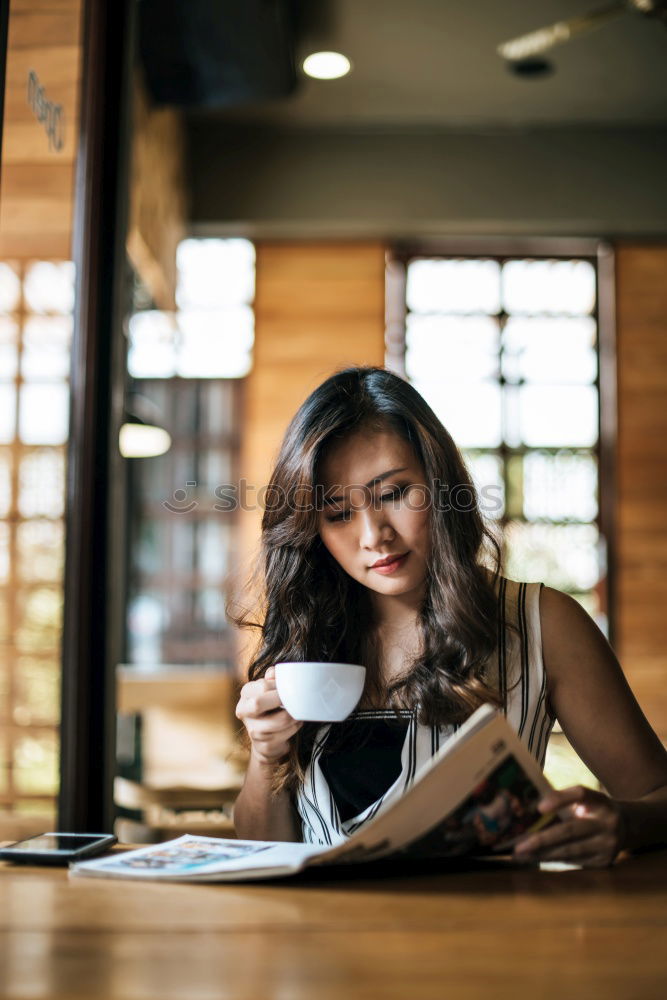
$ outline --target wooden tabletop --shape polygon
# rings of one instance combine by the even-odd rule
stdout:
[[[269,884],[190,885],[94,879],[69,879],[65,869],[0,866],[0,996],[5,1000],[52,998],[190,1000],[404,1000],[557,998],[561,1000],[662,1000],[667,994],[667,850],[620,862],[612,870],[551,872],[488,865],[456,870],[442,864],[401,869],[390,878],[388,863],[364,870],[350,866]]]

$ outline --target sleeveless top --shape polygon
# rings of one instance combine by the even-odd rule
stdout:
[[[458,726],[426,726],[418,723],[418,710],[372,709],[353,712],[343,723],[322,725],[317,731],[304,779],[295,791],[295,805],[301,821],[303,842],[325,845],[337,845],[374,817],[387,798],[407,790],[420,770]],[[499,607],[498,642],[496,651],[489,661],[485,677],[487,683],[500,694],[507,719],[542,767],[554,719],[548,706],[546,679],[542,656],[539,599],[542,583],[517,583],[501,577],[498,583]]]

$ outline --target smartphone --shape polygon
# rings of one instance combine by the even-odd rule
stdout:
[[[109,834],[85,834],[48,832],[20,841],[8,846],[0,848],[0,859],[19,863],[37,865],[64,865],[102,853],[116,843],[116,837]]]

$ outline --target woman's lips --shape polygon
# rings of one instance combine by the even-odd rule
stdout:
[[[390,575],[403,565],[409,554],[409,552],[395,558],[391,562],[369,567],[373,570],[384,575]]]

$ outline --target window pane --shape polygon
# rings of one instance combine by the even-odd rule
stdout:
[[[25,454],[20,458],[18,508],[21,515],[28,518],[39,516],[54,517],[62,517],[64,509],[65,463],[64,453],[54,449],[41,449]]]
[[[180,242],[177,253],[178,280],[176,297],[179,309],[198,308],[212,308],[252,303],[254,295],[255,273],[255,253],[253,243],[243,239],[188,239]]]
[[[16,633],[16,646],[22,653],[51,654],[59,648],[61,631],[62,605],[62,593],[56,589],[44,587],[29,590],[21,589],[18,596],[19,621]]]
[[[598,513],[597,494],[597,462],[591,454],[579,454],[565,451],[555,455],[541,452],[528,453],[523,460],[523,514],[529,520],[541,519],[591,521],[595,519]]]
[[[162,658],[161,635],[169,619],[169,615],[162,595],[146,592],[132,599],[128,605],[127,623],[128,633],[128,650],[129,662],[136,664],[159,664]]]
[[[55,794],[58,786],[58,751],[56,733],[45,732],[32,734],[18,737],[14,745],[14,784],[18,794]]]
[[[24,292],[26,303],[30,310],[37,313],[51,313],[70,315],[74,308],[74,288],[75,270],[73,262],[61,262],[39,261],[27,268],[24,280]]]
[[[512,522],[506,526],[505,539],[507,550],[506,568],[509,577],[516,580],[539,581],[561,590],[586,591],[595,587],[601,576],[601,564],[598,529],[594,524],[563,526]]]
[[[232,484],[232,465],[230,452],[216,449],[207,449],[200,454],[200,461],[203,481],[207,486],[210,499],[212,503],[218,502],[214,492],[218,487]]]
[[[174,376],[176,371],[176,353],[179,334],[173,314],[154,310],[149,310],[134,314],[129,321],[129,337],[128,370],[130,375],[135,378],[166,378]]]
[[[171,631],[174,636],[179,639],[197,624],[194,614],[197,592],[190,587],[181,587],[169,594],[170,601]]]
[[[503,373],[506,379],[515,380],[522,379],[541,382],[574,383],[593,383],[597,376],[596,322],[590,317],[567,319],[509,317],[503,332]]]
[[[21,282],[16,270],[9,264],[4,262],[0,264],[0,313],[10,313],[17,310],[20,302]]]
[[[10,380],[16,377],[18,369],[18,325],[14,320],[0,315],[0,380]]]
[[[502,471],[502,463],[500,457],[493,454],[465,453],[464,458],[468,469],[471,475],[478,494],[479,509],[483,516],[495,519],[499,518],[503,515],[505,508],[505,490]]]
[[[12,486],[11,481],[12,459],[11,453],[9,449],[3,448],[0,451],[0,517],[6,517],[10,511]]]
[[[59,716],[60,687],[59,682],[60,667],[57,659],[22,656],[18,658],[15,674],[15,682],[14,721],[20,725],[29,725],[33,723],[57,723]]]
[[[223,593],[219,587],[208,587],[198,592],[196,602],[196,621],[207,629],[218,630],[225,629],[226,623]]]
[[[185,491],[185,495],[182,499],[182,503],[177,507],[180,512],[196,500],[199,489],[199,485],[196,475],[196,461],[191,449],[185,445],[177,450],[173,450],[170,454],[172,461],[172,479],[170,485],[171,490],[179,489]]]
[[[495,382],[473,383],[447,383],[416,379],[413,384],[419,393],[423,396],[443,423],[460,448],[480,448],[497,447],[501,441],[501,387]]]
[[[138,538],[134,538],[133,551],[133,559],[139,572],[150,576],[162,572],[167,572],[166,561],[168,557],[168,550],[167,525],[163,519],[146,519],[141,522]]]
[[[140,484],[141,500],[144,505],[162,505],[165,501],[173,504],[173,492],[178,488],[178,484],[172,483],[169,477],[170,463],[164,454],[153,458],[135,460],[134,465],[137,471],[137,478]]]
[[[596,276],[594,267],[587,261],[545,260],[511,260],[502,267],[503,306],[507,313],[544,313],[574,315],[588,315],[595,309],[596,295]]]
[[[252,367],[252,349],[254,341],[254,317],[251,307],[244,306],[224,311],[189,310],[178,313],[178,322],[182,337],[177,362],[177,374],[185,378],[234,378],[246,376]]]
[[[196,427],[198,425],[200,409],[200,396],[199,387],[194,383],[177,382],[174,395],[171,402],[173,417],[173,427],[184,430],[188,428]],[[189,470],[185,478],[192,478]],[[195,469],[193,464],[190,469]]]
[[[68,436],[69,416],[69,389],[66,383],[40,384],[25,384],[21,390],[19,404],[19,437],[24,444],[61,444],[66,442]]]
[[[514,397],[518,407],[518,441],[511,439],[509,443],[514,444],[522,443],[535,447],[567,446],[593,447],[598,439],[598,396],[595,387],[571,386],[523,386],[508,392],[508,397]]]
[[[172,569],[179,573],[192,573],[194,568],[194,540],[195,522],[189,518],[188,513],[174,514],[174,521],[171,527],[172,547]]]
[[[213,435],[228,434],[235,430],[233,404],[233,395],[230,389],[230,384],[223,381],[202,383],[198,388],[200,393],[200,426],[202,433]]]
[[[0,443],[4,444],[8,444],[13,441],[15,436],[16,416],[15,410],[16,404],[16,391],[14,385],[0,383]]]
[[[20,578],[27,581],[59,582],[64,571],[64,528],[61,521],[38,520],[21,523],[17,527],[17,571]]]
[[[410,263],[407,275],[407,305],[410,310],[416,312],[451,312],[496,314],[500,309],[500,265],[495,260],[416,260]]]
[[[481,379],[497,374],[498,360],[498,325],[495,319],[483,316],[475,317],[422,316],[412,314],[407,317],[406,336],[406,373],[411,378],[436,377],[449,381]]]
[[[67,377],[69,373],[72,326],[72,317],[34,317],[27,320],[24,326],[23,347],[21,363],[21,374],[26,379],[47,379]]]
[[[228,569],[228,560],[230,545],[229,532],[221,519],[223,515],[218,514],[219,520],[210,519],[200,522],[197,535],[197,550],[198,568],[203,577],[209,581],[222,581]]]

